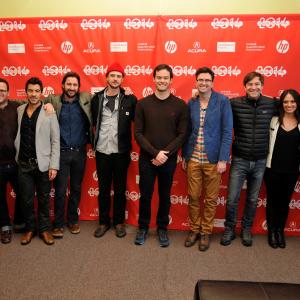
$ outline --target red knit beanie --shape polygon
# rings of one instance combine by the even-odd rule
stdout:
[[[118,63],[115,63],[111,64],[108,68],[106,74],[106,78],[110,72],[115,71],[122,73],[123,76],[125,76],[124,70],[122,66]]]

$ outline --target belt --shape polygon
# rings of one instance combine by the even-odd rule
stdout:
[[[62,147],[61,152],[71,152],[69,151],[78,152],[84,150],[84,147],[71,147],[69,148],[63,148]]]
[[[20,165],[27,166],[37,166],[38,163],[36,158],[30,158],[25,161],[23,160],[19,161]]]

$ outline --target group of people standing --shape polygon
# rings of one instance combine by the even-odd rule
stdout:
[[[103,237],[113,224],[117,238],[126,236],[125,216],[127,171],[129,166],[133,123],[135,140],[140,147],[139,168],[139,182],[140,192],[138,228],[134,243],[142,246],[147,239],[151,215],[151,203],[156,177],[158,182],[159,205],[156,218],[158,240],[161,247],[169,246],[168,230],[170,205],[170,195],[174,174],[177,164],[177,151],[182,148],[183,159],[182,168],[187,171],[190,230],[185,241],[185,247],[193,246],[199,239],[199,251],[205,251],[209,249],[221,178],[230,159],[230,149],[232,143],[232,154],[226,210],[225,230],[221,238],[221,245],[229,245],[234,238],[240,194],[245,180],[247,180],[247,194],[241,226],[242,245],[252,246],[251,230],[255,214],[259,190],[264,176],[267,190],[267,205],[268,243],[272,248],[285,247],[284,229],[288,214],[290,200],[299,174],[300,156],[299,94],[294,90],[285,90],[278,100],[261,95],[265,79],[260,73],[252,72],[244,77],[245,96],[230,100],[213,89],[214,72],[205,66],[196,71],[197,94],[187,104],[169,92],[174,73],[169,65],[161,64],[154,68],[153,75],[155,90],[153,94],[138,101],[132,92],[121,88],[125,74],[121,64],[115,63],[108,67],[106,74],[107,87],[93,96],[80,90],[80,76],[74,72],[66,73],[62,79],[62,95],[51,95],[42,101],[43,82],[34,77],[28,80],[25,87],[28,103],[22,104],[8,100],[9,85],[6,80],[0,78],[0,185],[1,241],[8,244],[11,240],[12,230],[6,198],[6,186],[10,181],[17,195],[15,209],[15,230],[24,230],[21,245],[27,245],[37,233],[47,245],[54,245],[54,238],[63,238],[65,223],[72,234],[79,234],[78,206],[81,196],[81,189],[86,159],[86,143],[92,143],[96,156],[96,164],[99,187],[99,225],[93,234],[97,238]],[[49,209],[49,193],[52,179],[55,187],[54,212],[54,223],[50,226]],[[38,221],[36,225],[34,211],[34,194],[36,190],[38,201]],[[68,181],[71,183],[65,221],[65,204]],[[112,220],[111,215],[111,185],[114,189]],[[204,204],[200,205],[201,194],[204,194]]]

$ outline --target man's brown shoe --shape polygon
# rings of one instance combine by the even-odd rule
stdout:
[[[63,234],[64,229],[62,228],[54,228],[52,231],[52,236],[55,238],[61,238],[59,239],[63,238],[64,232]]]
[[[195,232],[191,231],[190,231],[186,239],[184,244],[186,248],[187,247],[190,247],[194,245],[198,239],[199,238],[199,234]]]
[[[115,227],[115,233],[117,237],[121,238],[126,236],[126,231],[125,224],[117,224]]]
[[[25,245],[29,244],[34,236],[34,233],[31,231],[26,232],[22,237],[21,240],[21,245]]]
[[[200,234],[199,249],[201,251],[205,251],[209,248],[210,242],[210,235],[208,234]]]
[[[69,231],[73,234],[78,234],[80,233],[80,229],[79,224],[70,224],[68,225]]]
[[[54,239],[52,235],[47,231],[43,231],[45,232],[40,233],[40,235],[39,235],[42,240],[43,240],[45,244],[49,245],[53,245],[54,243]]]

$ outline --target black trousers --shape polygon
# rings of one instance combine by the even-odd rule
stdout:
[[[26,168],[19,167],[18,172],[18,177],[20,192],[22,203],[23,213],[25,218],[26,230],[36,232],[34,202],[35,190],[37,194],[38,206],[38,229],[39,233],[50,230],[49,203],[49,197],[51,186],[49,179],[49,171],[43,172],[39,171],[37,167],[33,168]]]
[[[19,192],[18,181],[18,176],[17,165],[13,164],[4,164],[0,166],[0,227],[11,226],[11,221],[8,208],[7,197],[6,199],[7,191],[7,186],[9,182],[14,191],[16,195],[15,203],[14,218],[14,224],[20,225],[24,223],[24,220],[21,207],[21,201]]]
[[[289,205],[297,180],[299,176],[299,173],[280,173],[272,171],[273,170],[267,167],[264,176],[266,187],[267,195],[266,216],[268,228],[270,230],[284,230],[288,216],[289,210]]]
[[[78,208],[81,196],[81,187],[85,169],[86,159],[86,152],[85,148],[78,150],[73,150],[61,151],[60,156],[60,169],[58,172],[54,182],[55,190],[55,194],[54,207],[55,217],[53,227],[56,228],[61,228],[64,226],[66,194],[69,180],[70,178],[70,193],[68,201],[67,214],[67,223],[71,225],[78,223],[79,216],[78,215]]]
[[[130,161],[130,156],[129,152],[121,153],[115,153],[108,155],[96,151],[96,163],[98,179],[99,189],[98,203],[99,207],[99,224],[103,224],[110,225],[111,191],[111,186],[113,182],[114,197],[113,206],[113,225],[121,224],[124,223],[125,218],[126,198],[126,194],[127,173]]]
[[[166,163],[161,166],[154,166],[149,159],[140,156],[139,163],[139,169],[140,179],[139,183],[140,191],[141,195],[139,203],[139,228],[148,230],[151,218],[151,202],[154,189],[155,180],[158,179],[158,183],[159,205],[157,214],[156,219],[157,229],[167,229],[169,222],[169,215],[171,203],[170,200],[170,194],[173,181],[173,176],[176,168],[177,160],[176,156],[168,159]]]

